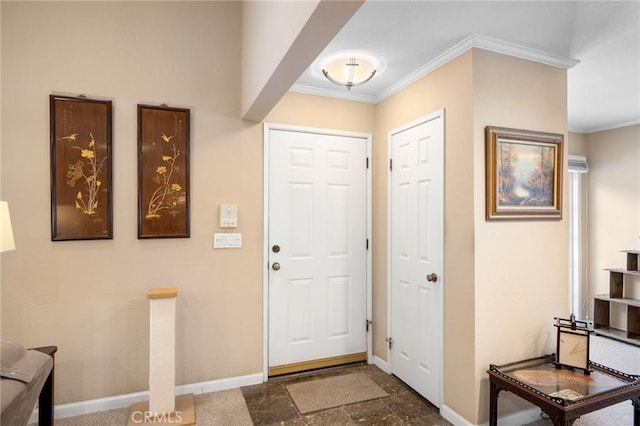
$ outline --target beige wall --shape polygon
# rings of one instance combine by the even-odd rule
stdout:
[[[473,367],[474,350],[473,243],[473,158],[472,135],[473,98],[472,87],[472,52],[467,52],[378,105],[377,136],[374,140],[374,210],[376,214],[373,221],[374,227],[374,353],[384,359],[388,359],[384,338],[387,337],[387,229],[388,133],[398,127],[440,109],[445,108],[445,260],[443,280],[444,292],[444,403],[470,420],[474,416],[470,402],[473,397],[474,378]]]
[[[588,281],[590,314],[593,308],[592,297],[596,294],[609,293],[609,284],[608,273],[602,268],[621,267],[625,265],[625,255],[619,251],[626,249],[640,249],[640,161],[640,124],[622,128],[594,133],[586,135],[587,157],[590,171],[587,175],[587,218],[588,226],[587,235]],[[635,297],[640,297],[640,287],[636,285],[637,292]]]
[[[60,348],[56,358],[56,402],[60,404],[145,390],[148,386],[148,288],[177,285],[177,384],[185,384],[262,372],[262,125],[240,121],[240,50],[241,4],[237,2],[192,2],[62,3],[2,2],[2,195],[10,203],[18,251],[2,255],[2,337],[31,346],[54,344]],[[113,98],[114,240],[50,242],[49,143],[48,95],[52,93],[82,94]],[[136,103],[162,103],[191,108],[191,239],[137,240],[137,186]],[[373,133],[374,112],[373,105],[288,94],[268,117],[268,121]],[[219,207],[223,203],[239,204],[239,231],[244,235],[242,250],[212,250],[212,233],[225,231],[217,227]]]
[[[179,288],[177,323],[177,384],[183,384],[262,372],[262,125],[239,121],[242,7],[239,2],[42,3],[2,1],[2,196],[10,202],[18,250],[2,256],[2,336],[31,345],[57,344],[60,348],[57,358],[57,403],[78,401],[147,389],[148,363],[148,311],[146,293],[150,287],[175,286]],[[549,351],[552,316],[566,313],[566,222],[484,222],[484,126],[489,125],[534,129],[566,134],[566,73],[562,70],[479,50],[469,51],[377,106],[288,93],[264,121],[373,133],[373,178],[374,354],[386,360],[387,135],[390,130],[443,107],[446,111],[444,404],[474,423],[486,420],[488,386],[484,377],[489,362],[509,361]],[[114,240],[50,242],[48,94],[65,93],[108,97],[114,100]],[[140,240],[136,239],[136,103],[163,103],[192,108],[191,168],[191,239]],[[212,234],[217,231],[217,209],[221,203],[238,203],[242,250],[212,250]],[[510,409],[509,397],[501,397],[501,405]]]
[[[638,237],[640,233],[640,125],[626,127],[587,134],[569,133],[569,152],[573,154],[586,155],[589,166],[589,172],[581,177],[584,186],[584,209],[583,216],[585,223],[585,269],[587,316],[593,317],[593,295],[609,293],[609,277],[604,268],[623,267],[625,263],[625,255],[619,252],[624,249],[640,249]],[[623,312],[619,311],[613,318],[619,326],[624,327]],[[627,286],[636,292],[634,297],[640,297],[640,286]],[[630,276],[626,281],[635,282]]]
[[[275,1],[243,1],[242,42],[242,105],[241,118],[255,122],[262,121],[276,104],[363,4],[365,0],[338,1],[322,0],[308,0],[295,2],[279,0]]]
[[[2,257],[2,337],[17,340],[28,346],[53,344],[59,347],[56,362],[57,404],[144,390],[148,384],[148,308],[145,292],[152,287],[177,286],[179,290],[177,313],[177,384],[188,383],[261,371],[261,215],[260,184],[261,156],[260,133],[238,120],[239,98],[241,4],[232,2],[93,3],[2,2],[3,153],[2,190],[12,209],[18,250]],[[50,242],[49,143],[48,95],[54,92],[113,98],[113,174],[114,240]],[[191,239],[140,240],[136,239],[137,181],[136,103],[164,103],[191,108]],[[213,251],[212,236],[216,228],[218,204],[226,202],[240,205],[239,232],[244,233],[243,250]]]
[[[566,97],[566,71],[556,68],[476,49],[464,54],[392,97],[379,104],[375,147],[374,178],[375,232],[374,265],[374,302],[381,301],[375,312],[374,352],[387,359],[383,338],[386,334],[386,313],[387,151],[387,135],[390,130],[441,108],[446,109],[445,178],[445,268],[443,282],[445,292],[444,375],[444,404],[473,423],[480,423],[488,419],[488,383],[486,371],[490,363],[507,362],[553,352],[553,316],[567,315],[567,221],[485,221],[484,130],[487,125],[527,129],[567,134]],[[513,396],[501,396],[501,411],[506,412],[527,407]]]
[[[502,363],[553,352],[555,347],[553,317],[567,315],[568,305],[568,231],[566,218],[560,221],[485,221],[484,186],[484,128],[488,125],[544,131],[567,135],[566,70],[476,49],[474,53],[474,133],[475,253],[475,332],[476,355],[475,363],[477,394],[475,399],[478,423],[488,419],[488,380],[484,379],[489,363]],[[508,410],[512,401],[523,407],[512,395],[507,394],[500,397],[501,408]],[[566,206],[567,183],[564,179],[563,206]],[[566,145],[563,169],[566,170]]]
[[[568,153],[575,155],[582,155],[586,156],[587,152],[587,143],[586,145],[587,138],[587,134],[569,132],[567,140],[568,140]]]
[[[265,122],[306,126],[311,127],[331,129],[372,134],[374,130],[376,105],[301,94],[289,91],[266,118]]]
[[[272,1],[251,1],[243,2],[242,36],[242,84],[241,117],[247,112],[263,90],[316,8],[320,0],[309,0],[300,2]]]

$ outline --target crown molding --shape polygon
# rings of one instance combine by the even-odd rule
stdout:
[[[377,98],[373,96],[360,94],[342,90],[324,89],[306,85],[294,84],[288,91],[299,93],[327,97],[373,104],[377,103]]]
[[[376,97],[376,103],[380,102],[407,87],[413,83],[444,65],[462,54],[473,47],[473,35],[468,37],[442,53],[426,64],[419,68],[385,90],[379,93]]]
[[[575,127],[569,126],[568,131],[575,133],[588,134],[617,129],[636,125],[640,125],[640,119],[626,122],[610,124],[609,125],[590,127]]]
[[[475,48],[486,50],[539,63],[564,69],[569,69],[577,65],[580,61],[507,42],[476,34],[472,34],[442,53],[432,60],[381,92],[374,96],[364,95],[351,92],[338,91],[330,89],[322,89],[314,87],[296,84],[291,87],[290,91],[301,93],[376,104],[395,94],[469,50]]]
[[[551,66],[568,70],[569,69],[580,63],[580,61],[575,59],[549,53],[534,49],[511,43],[479,35],[471,35],[472,39],[473,47],[491,51]]]
[[[438,56],[434,59],[380,93],[376,97],[376,103],[380,102],[403,89],[428,74],[434,71],[472,48],[476,48],[490,51],[564,69],[570,69],[581,61],[548,53],[476,34],[472,34]]]

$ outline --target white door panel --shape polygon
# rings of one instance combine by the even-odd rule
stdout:
[[[278,366],[357,353],[366,351],[365,321],[366,317],[366,225],[366,139],[362,138],[270,129],[269,134],[269,200],[268,213],[269,265],[279,264],[280,270],[268,269],[269,315],[269,367]],[[279,246],[278,253],[273,251],[274,244]]]
[[[390,355],[392,372],[437,406],[439,406],[441,389],[442,319],[443,292],[442,288],[443,240],[444,111],[418,121],[390,133],[390,144],[392,161],[390,206],[391,212],[390,260],[391,312],[390,316],[392,345]],[[430,274],[437,274],[436,282],[427,279]]]

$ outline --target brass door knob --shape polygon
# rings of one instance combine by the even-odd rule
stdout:
[[[427,278],[427,281],[432,282],[436,282],[438,281],[438,277],[437,274],[433,273],[429,274],[428,274],[426,278]]]
[[[280,264],[277,262],[275,262],[274,264],[273,262],[272,268],[275,272],[276,271],[280,270]]]

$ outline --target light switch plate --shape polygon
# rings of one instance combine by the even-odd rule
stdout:
[[[215,248],[241,248],[242,244],[242,233],[214,233],[213,246]]]
[[[220,205],[220,227],[225,228],[229,228],[229,227],[233,228],[238,226],[238,209],[237,205],[225,204]]]

